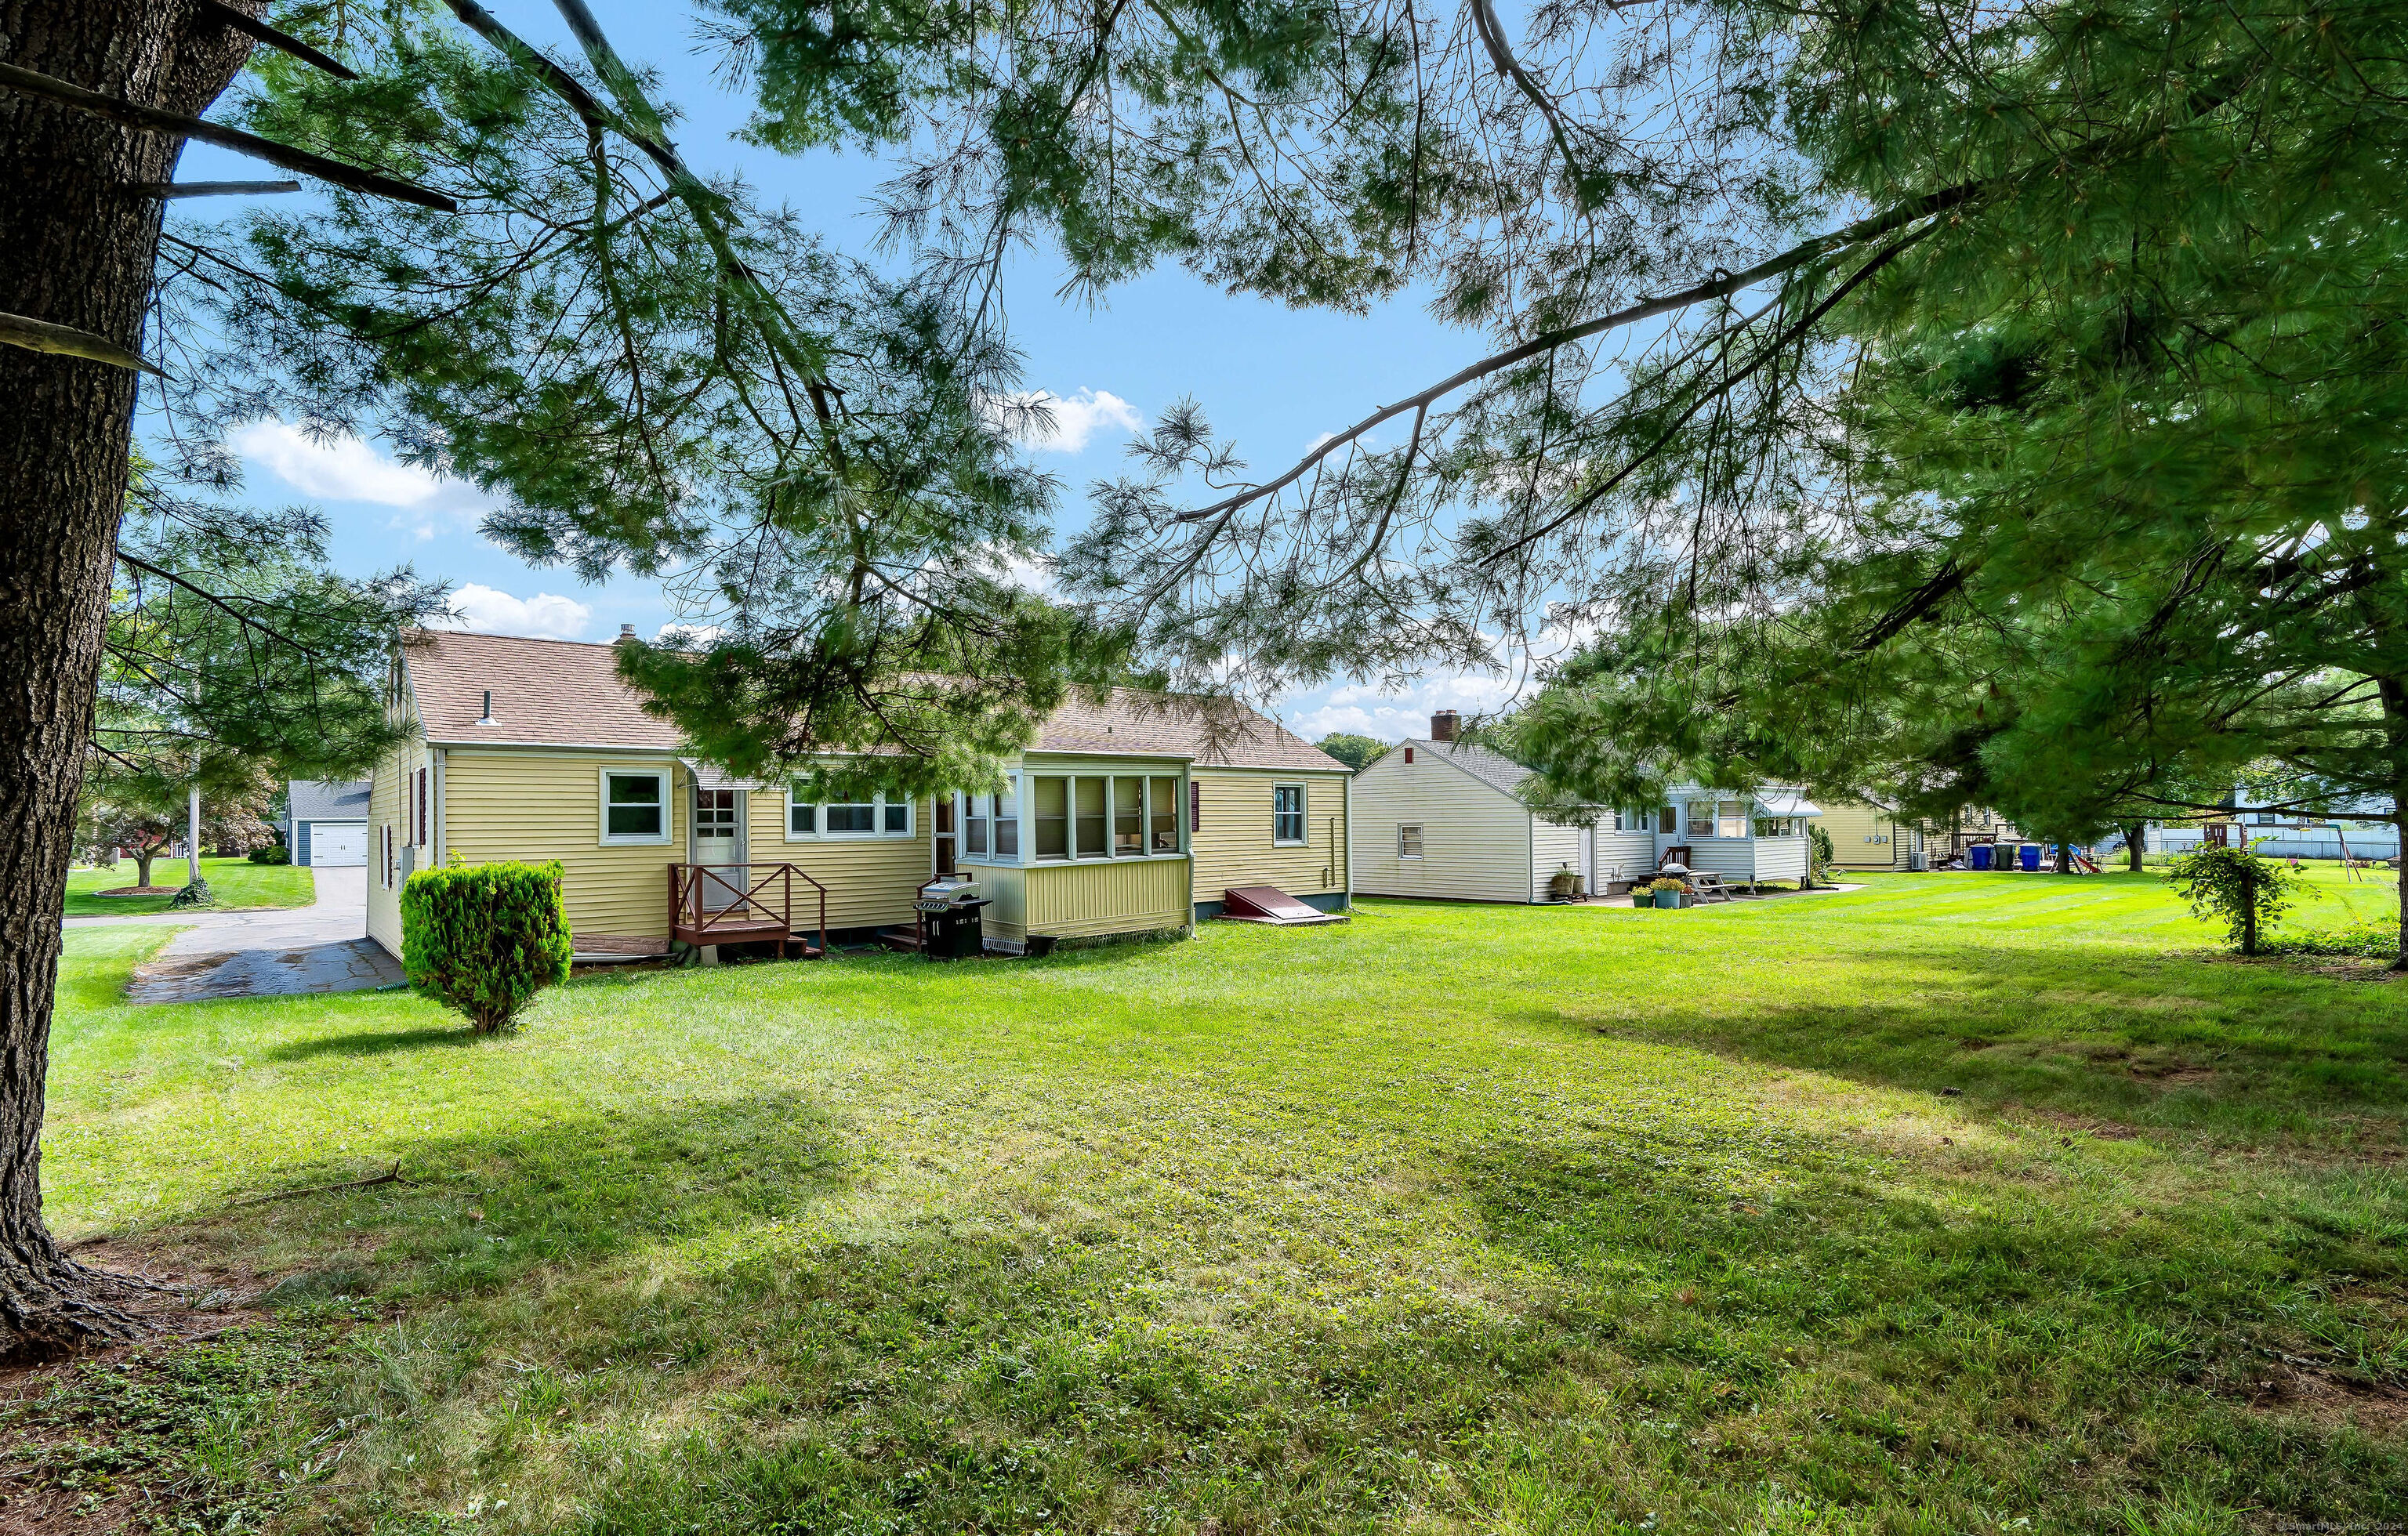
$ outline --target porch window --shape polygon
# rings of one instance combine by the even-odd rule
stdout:
[[[980,793],[966,796],[966,851],[969,856],[985,857],[988,853],[988,846],[991,797]]]
[[[1303,844],[1306,840],[1306,792],[1303,784],[1274,785],[1274,843],[1279,844]]]
[[[994,798],[994,853],[996,858],[1016,860],[1019,856],[1019,812],[1017,791],[1018,780],[1016,775],[1008,775],[1005,781],[1005,789]]]
[[[1678,835],[1678,813],[1672,806],[1661,807],[1658,817],[1658,830],[1661,835]]]
[[[667,790],[669,775],[665,771],[605,771],[602,775],[604,843],[664,843],[667,841]]]
[[[1715,835],[1722,838],[1743,839],[1749,835],[1748,803],[1742,801],[1723,801],[1719,804],[1718,824]]]
[[[1141,857],[1146,852],[1145,780],[1140,776],[1120,776],[1112,779],[1112,852],[1115,857]]]
[[[1034,858],[1040,860],[1064,860],[1069,857],[1068,798],[1069,779],[1058,776],[1039,776],[1032,779],[1033,841]]]
[[[1691,801],[1686,803],[1686,824],[1688,836],[1696,837],[1711,837],[1715,835],[1715,803],[1709,801]]]
[[[1079,858],[1100,858],[1109,856],[1107,816],[1108,780],[1102,777],[1080,776],[1073,781],[1075,856]]]
[[[1400,824],[1398,829],[1398,858],[1419,860],[1424,857],[1424,827],[1420,824]]]
[[[1151,796],[1149,809],[1151,832],[1151,851],[1157,854],[1175,853],[1179,850],[1178,816],[1178,780],[1174,777],[1157,776],[1150,779]]]

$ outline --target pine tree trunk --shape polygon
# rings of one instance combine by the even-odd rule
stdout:
[[[90,730],[117,531],[126,491],[136,375],[100,363],[0,348],[0,1352],[22,1356],[133,1333],[134,1322],[110,1301],[119,1287],[63,1256],[43,1221],[39,1159],[49,1038],[77,798]],[[121,192],[125,183],[168,180],[181,144],[21,94],[0,95],[0,311],[76,328],[133,349],[139,347],[158,243],[162,205]],[[0,59],[109,95],[194,116],[227,87],[250,44],[189,0],[0,0]]]

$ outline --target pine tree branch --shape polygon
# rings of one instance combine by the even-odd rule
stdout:
[[[167,200],[222,195],[250,195],[300,192],[303,184],[294,180],[268,181],[213,181],[150,183],[128,183],[121,190],[128,195],[151,197]]]
[[[1673,293],[1650,298],[1603,316],[1547,332],[1526,342],[1477,362],[1426,389],[1375,412],[1343,433],[1317,446],[1281,476],[1203,508],[1177,514],[1176,522],[1199,522],[1273,494],[1292,484],[1326,458],[1397,417],[1432,404],[1467,384],[1591,336],[1737,293],[1831,253],[1876,238],[1964,203],[2006,182],[2007,178],[1967,182],[1911,200],[1875,216],[1813,238],[1740,272],[1726,275]]]
[[[124,563],[139,571],[154,576],[190,592],[222,611],[241,624],[293,648],[305,657],[315,658],[315,652],[308,647],[239,610],[223,598],[172,572],[153,564],[121,548],[116,557]]]
[[[1475,27],[1500,76],[1509,78],[1541,113],[1566,164],[1566,173],[1584,213],[1593,209],[1591,194],[1557,104],[1515,55],[1505,41],[1503,27],[1491,0],[1469,0]]]
[[[0,344],[38,352],[86,359],[148,374],[163,378],[167,377],[137,354],[89,333],[26,317],[0,313]]]
[[[200,140],[248,154],[290,170],[358,192],[453,213],[458,211],[456,201],[442,193],[292,148],[222,125],[111,97],[12,64],[0,62],[0,87],[138,129]]]
[[[199,0],[204,13],[214,16],[223,23],[262,42],[342,79],[356,80],[360,76],[330,56],[229,4],[227,0]]]

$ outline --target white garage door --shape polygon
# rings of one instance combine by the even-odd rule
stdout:
[[[364,824],[313,823],[311,829],[309,860],[312,865],[336,866],[364,866],[366,860],[366,830]]]

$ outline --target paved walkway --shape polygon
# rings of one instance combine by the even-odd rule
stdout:
[[[365,934],[366,871],[363,868],[313,868],[316,900],[309,907],[255,912],[190,912],[64,919],[66,929],[138,924],[184,928],[136,971],[128,988],[128,1000],[139,1003],[180,1003],[203,999],[337,992],[388,985],[405,979],[398,964]]]

